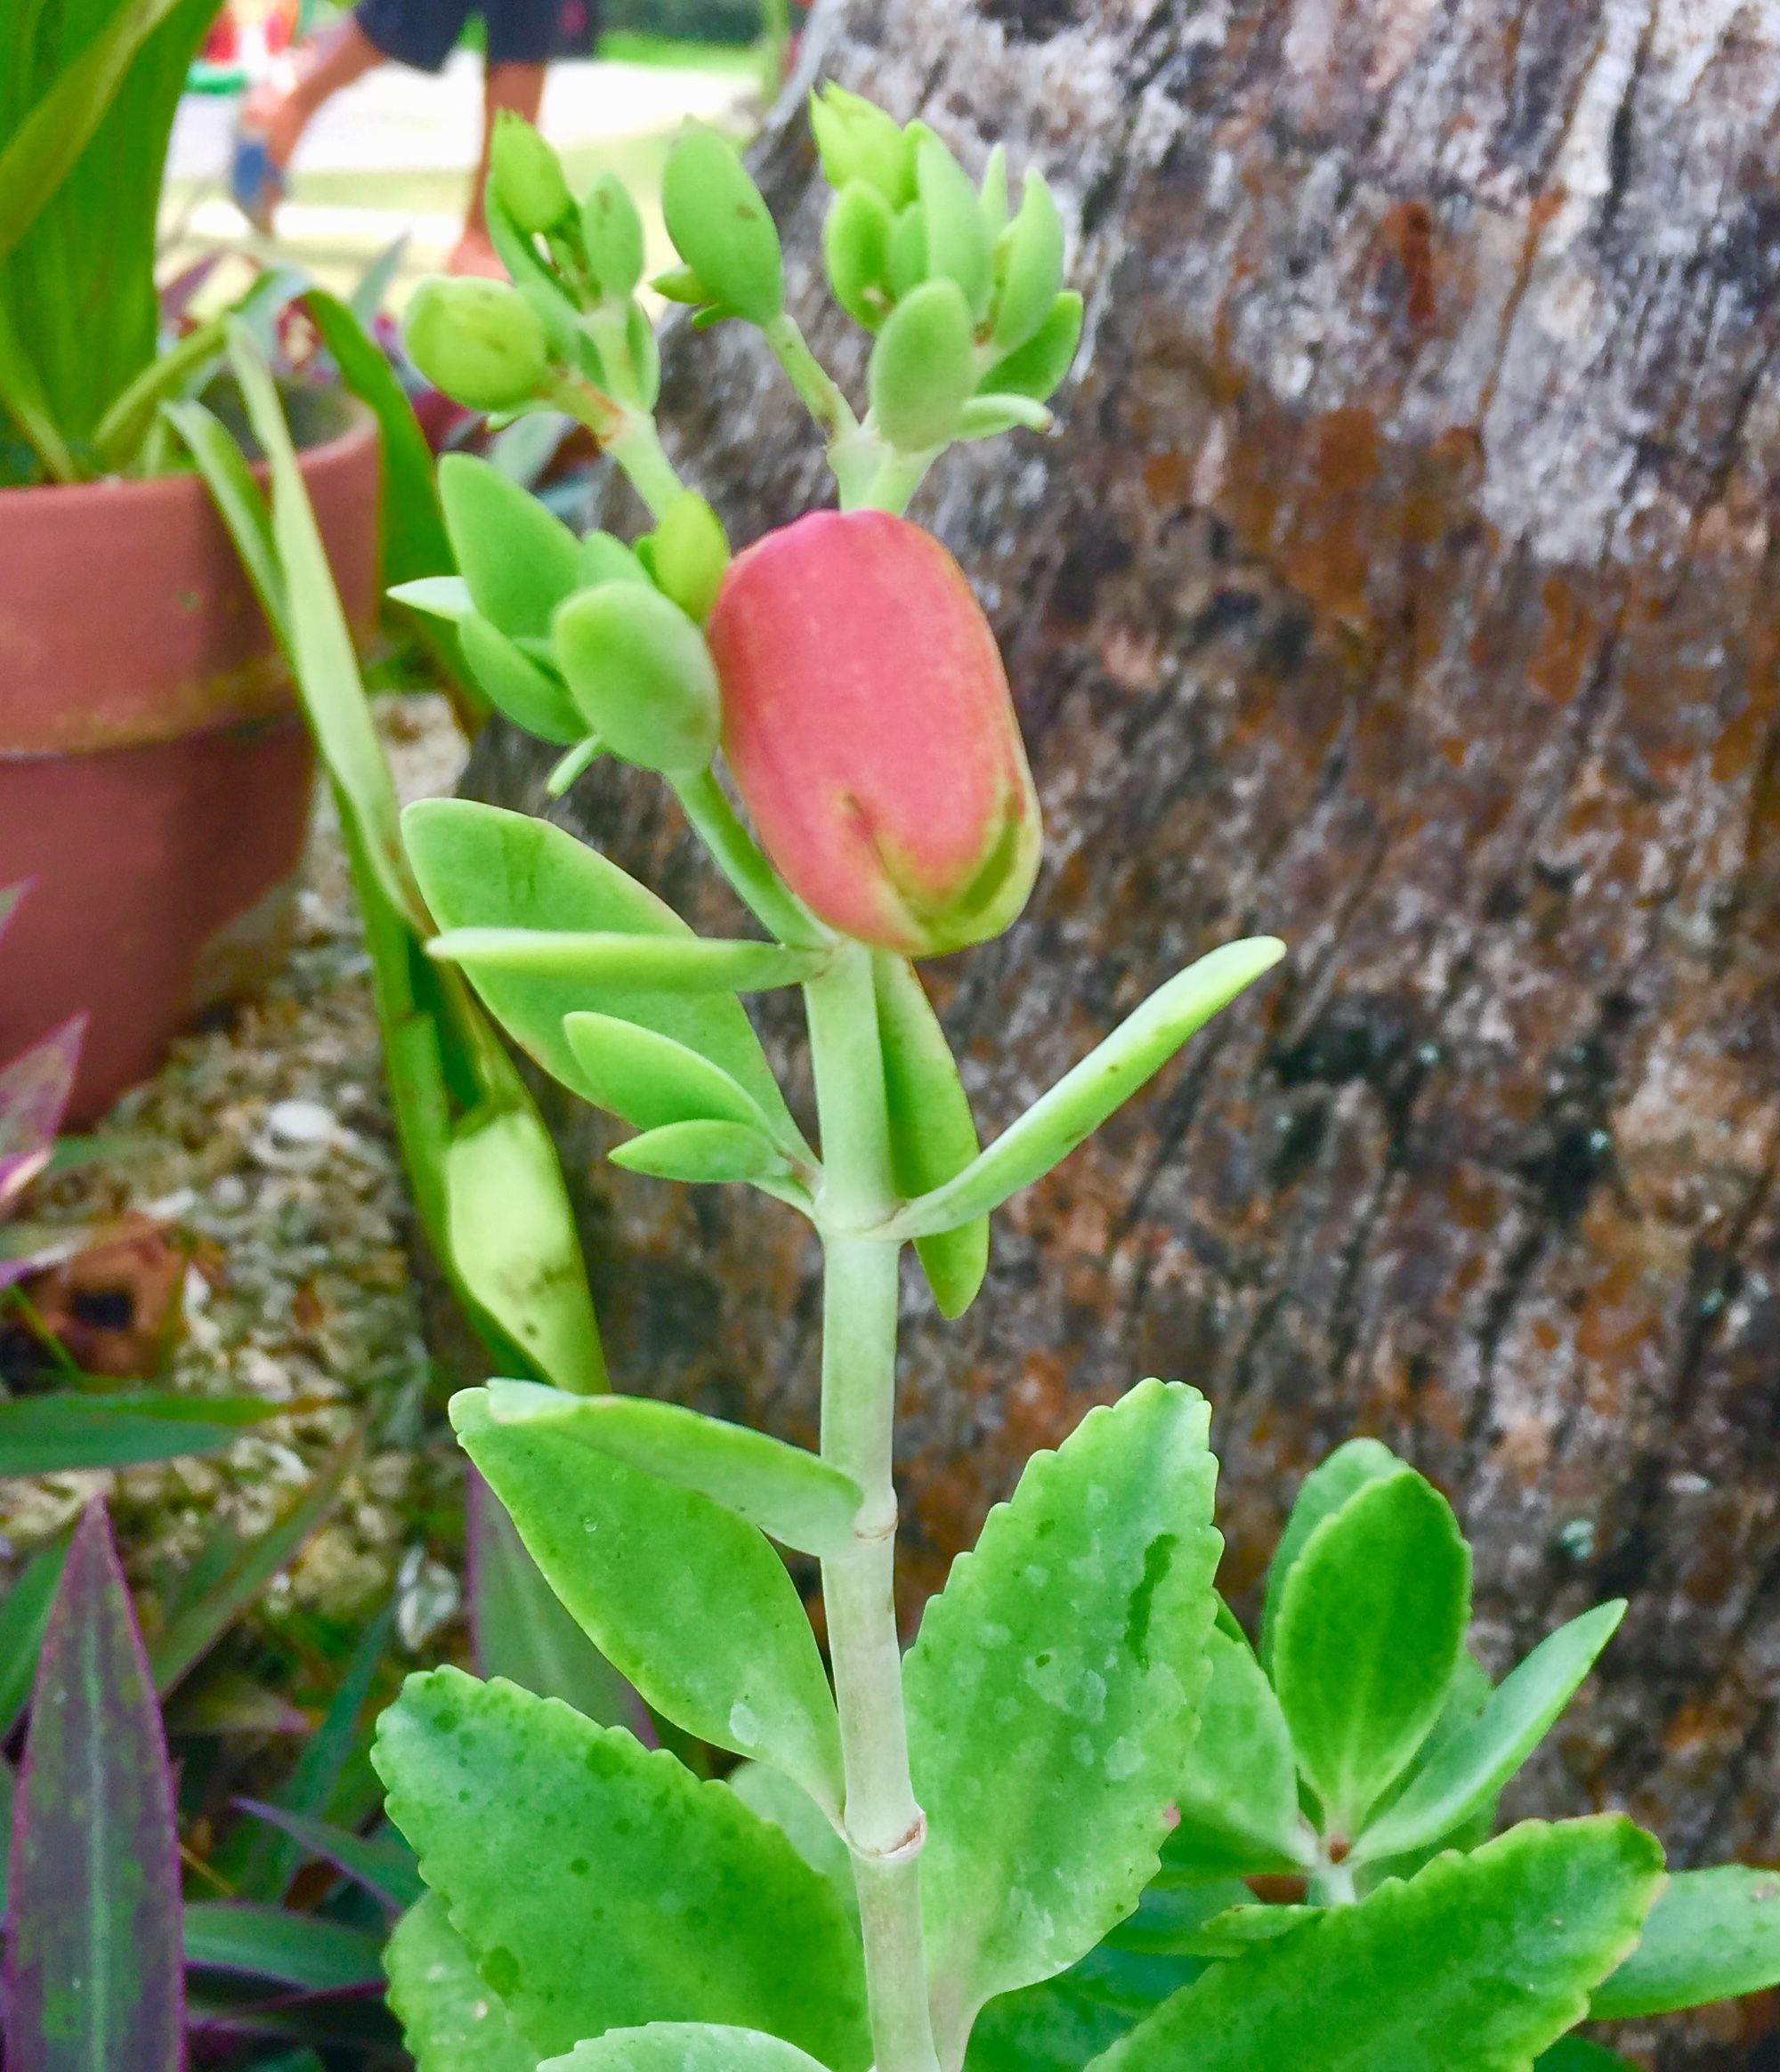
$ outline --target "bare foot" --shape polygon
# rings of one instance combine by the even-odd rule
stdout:
[[[471,276],[499,279],[506,279],[506,271],[485,231],[467,227],[448,261],[448,271],[453,276]]]

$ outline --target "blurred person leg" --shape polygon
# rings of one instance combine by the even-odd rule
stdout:
[[[511,111],[535,124],[541,106],[548,62],[558,50],[562,25],[563,0],[481,0],[486,32],[484,120],[481,153],[473,183],[463,235],[449,263],[450,271],[504,277],[505,271],[495,251],[487,228],[484,198],[494,125],[500,112]]]

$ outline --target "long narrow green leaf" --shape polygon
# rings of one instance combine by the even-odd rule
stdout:
[[[0,1606],[0,1744],[8,1739],[28,1701],[52,1604],[67,1552],[66,1543],[45,1547],[30,1560]]]
[[[472,971],[509,971],[583,981],[592,988],[698,992],[749,992],[799,984],[821,967],[822,954],[749,941],[601,932],[572,932],[466,927],[444,932],[428,943],[429,954],[437,959],[462,964]]]
[[[1670,2012],[1770,1988],[1780,1982],[1780,1871],[1728,1865],[1675,1875],[1655,1905],[1637,1948],[1595,1994],[1590,2011],[1594,2019],[1625,2019]]]
[[[1443,1856],[1405,1884],[1389,1881],[1359,1905],[1331,1908],[1312,1922],[1211,1970],[1096,2060],[1089,2072],[1244,2072],[1310,2067],[1328,2072],[1522,2072],[1586,2013],[1590,1992],[1632,1945],[1662,1881],[1662,1852],[1654,1840],[1620,1816],[1608,1816],[1549,1826],[1529,1822],[1472,1854]]]
[[[111,1468],[206,1453],[235,1443],[246,1430],[273,1417],[288,1414],[289,1404],[271,1404],[262,1397],[197,1397],[163,1392],[143,1392],[117,1396],[69,1392],[0,1401],[0,1477]]]
[[[918,1239],[959,1227],[998,1207],[1014,1194],[1040,1178],[1089,1137],[1215,1015],[1280,960],[1286,949],[1277,939],[1260,937],[1225,945],[1169,981],[951,1182],[915,1199],[886,1226],[886,1236]]]
[[[206,407],[190,401],[166,404],[164,413],[190,451],[280,646],[289,649],[289,602],[266,501],[232,435]]]
[[[289,603],[289,633],[298,681],[322,757],[354,821],[388,898],[424,936],[431,925],[406,859],[393,783],[363,695],[352,642],[271,372],[243,328],[232,326],[231,357],[256,439],[266,456],[271,481],[272,530],[286,576]]]
[[[239,1805],[289,1847],[296,1864],[319,1860],[333,1866],[392,1909],[399,1910],[416,1903],[424,1890],[411,1851],[399,1835],[364,1836],[326,1822],[255,1800],[241,1800]]]
[[[174,1688],[279,1571],[290,1563],[331,1511],[359,1458],[360,1442],[356,1432],[336,1450],[309,1485],[295,1493],[267,1532],[249,1541],[231,1532],[220,1533],[212,1544],[211,1558],[196,1564],[150,1653],[157,1686],[164,1696]]]
[[[382,434],[384,571],[386,582],[398,583],[448,572],[455,566],[440,508],[433,457],[407,395],[387,358],[351,306],[324,289],[310,287],[303,303],[348,388],[375,414]]]
[[[0,150],[0,259],[13,252],[74,166],[99,126],[138,53],[159,27],[173,15],[183,0],[127,0],[76,61],[69,65]]]
[[[1424,1762],[1401,1795],[1362,1834],[1351,1853],[1355,1864],[1399,1855],[1438,1842],[1498,1793],[1541,1740],[1590,1671],[1624,1616],[1626,1602],[1622,1599],[1594,1608],[1546,1638],[1493,1691],[1477,1715]]]
[[[188,1964],[266,1979],[311,1993],[339,1992],[376,1984],[383,1979],[383,1943],[380,1936],[287,1909],[223,1901],[188,1902],[183,1915],[184,1953]]]
[[[642,1396],[610,1396],[589,1399],[567,1399],[560,1390],[497,1380],[486,1390],[488,1412],[497,1426],[547,1429],[625,1465],[709,1498],[783,1543],[821,1558],[849,1547],[862,1495],[854,1481],[819,1456],[755,1430],[706,1416],[684,1406]]]
[[[324,1815],[359,1736],[359,1723],[388,1643],[393,1614],[387,1608],[366,1626],[345,1665],[321,1722],[310,1736],[278,1795],[276,1809],[281,1814],[312,1818]],[[255,1833],[237,1869],[232,1865],[234,1893],[243,1899],[275,1902],[282,1898],[301,1861],[300,1845],[287,1836],[263,1831]]]

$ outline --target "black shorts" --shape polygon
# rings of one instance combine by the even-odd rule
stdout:
[[[489,64],[543,64],[559,53],[564,0],[358,0],[354,18],[366,37],[389,59],[427,72],[439,71],[459,40],[470,14],[479,14],[484,22],[486,55]]]

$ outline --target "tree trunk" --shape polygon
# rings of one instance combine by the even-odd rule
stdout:
[[[1095,1141],[999,1218],[992,1277],[964,1323],[945,1327],[910,1281],[902,1457],[917,1582],[930,1587],[1035,1448],[1148,1371],[1190,1379],[1213,1401],[1235,1597],[1247,1608],[1290,1493],[1318,1453],[1358,1429],[1384,1436],[1448,1489],[1477,1542],[1480,1642],[1494,1669],[1590,1600],[1630,1593],[1632,1617],[1522,1804],[1624,1803],[1666,1835],[1673,1859],[1779,1856],[1780,1534],[1780,745],[1774,473],[1780,457],[1780,12],[1715,0],[837,0],[805,61],[932,123],[975,165],[997,135],[1048,174],[1075,216],[1088,341],[1052,440],[1024,435],[949,457],[914,509],[962,558],[998,622],[1045,803],[1049,862],[1026,917],[1003,941],[929,968],[986,1132],[999,1129],[1153,985],[1218,940],[1264,928],[1290,940],[1291,960]],[[587,1183],[616,1369],[626,1381],[813,1435],[814,1259],[795,1218],[719,1193],[676,1191],[595,1168]],[[670,444],[743,540],[828,494],[817,443],[752,333],[673,339],[663,412]],[[732,925],[658,789],[600,771],[554,812],[708,925]],[[858,344],[817,302],[821,189],[801,114],[787,108],[757,160],[788,235],[795,301],[857,393]],[[478,752],[481,794],[537,807],[545,755],[506,734]],[[775,999],[764,1021],[789,1057],[796,1016]]]

